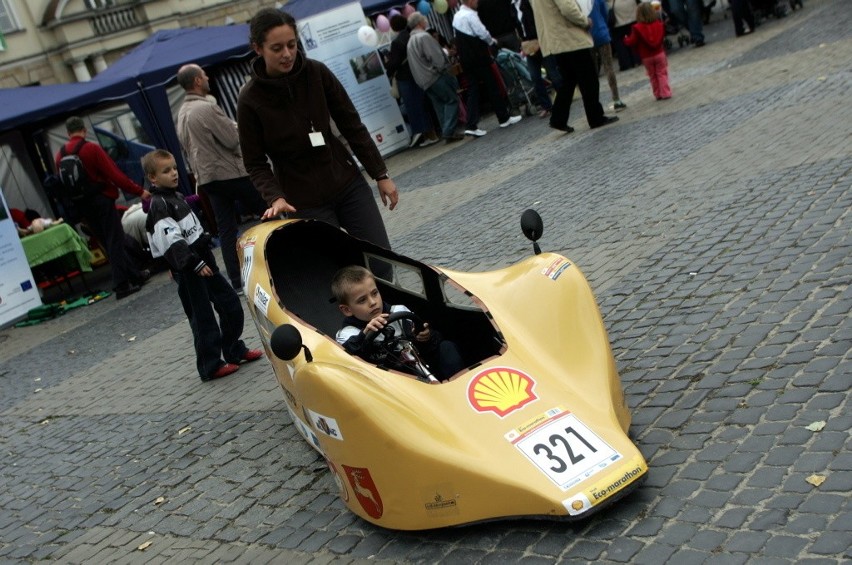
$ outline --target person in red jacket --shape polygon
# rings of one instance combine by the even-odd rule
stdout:
[[[150,272],[146,270],[139,271],[127,254],[124,247],[124,234],[115,204],[119,194],[118,190],[138,196],[145,200],[150,199],[150,193],[130,179],[123,173],[99,144],[85,141],[86,127],[82,118],[74,116],[66,119],[66,129],[70,139],[64,144],[64,154],[78,153],[89,182],[102,187],[99,193],[86,197],[80,204],[78,210],[94,234],[104,246],[111,266],[113,289],[117,299],[121,299],[140,290],[140,286],[150,278]],[[55,157],[57,171],[63,154],[61,149]]]
[[[643,2],[637,6],[636,21],[629,34],[624,39],[624,44],[634,48],[640,57],[645,67],[650,80],[653,93],[657,100],[665,100],[670,98],[672,94],[669,84],[666,53],[663,43],[665,35],[665,31],[663,23],[655,9],[650,3]]]

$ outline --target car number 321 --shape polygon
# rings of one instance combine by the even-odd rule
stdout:
[[[520,451],[555,483],[564,490],[602,470],[621,457],[617,452],[581,422],[572,414],[566,412],[556,417],[549,423],[518,439],[514,442]]]

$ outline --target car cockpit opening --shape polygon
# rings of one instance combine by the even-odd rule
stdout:
[[[364,266],[372,273],[385,303],[404,306],[458,346],[464,368],[478,364],[505,351],[506,344],[487,309],[476,297],[440,271],[427,265],[353,237],[330,225],[319,221],[303,221],[287,225],[271,234],[266,244],[266,260],[273,287],[281,306],[290,313],[332,340],[341,328],[344,317],[331,297],[331,280],[339,269],[352,265]]]

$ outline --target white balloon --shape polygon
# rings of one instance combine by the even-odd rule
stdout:
[[[371,47],[375,47],[378,43],[378,36],[375,30],[371,27],[366,25],[359,28],[358,33],[358,39],[363,45]]]

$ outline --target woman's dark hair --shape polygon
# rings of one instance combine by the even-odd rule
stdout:
[[[295,18],[288,13],[274,8],[262,8],[254,15],[250,21],[250,41],[251,45],[261,46],[265,41],[267,33],[272,29],[284,25],[290,25],[298,38],[298,33]]]
[[[407,28],[408,22],[406,17],[401,15],[395,15],[391,17],[390,22],[391,29],[396,32],[399,32]]]

